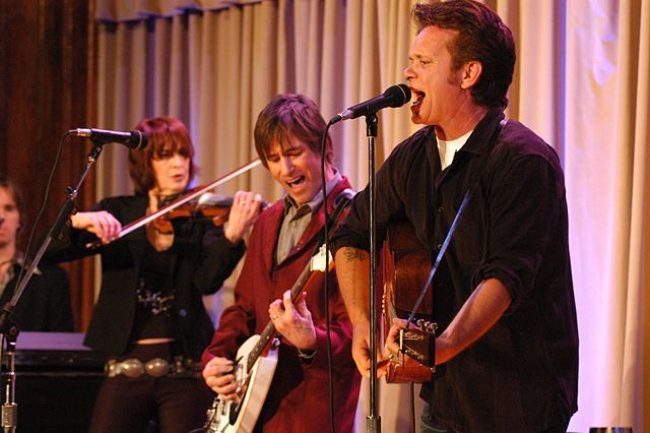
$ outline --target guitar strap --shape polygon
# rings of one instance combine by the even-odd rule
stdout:
[[[496,156],[498,145],[493,145],[487,158],[487,162],[485,163],[476,177],[476,182],[471,185],[466,192],[455,216],[439,251],[426,281],[421,290],[417,300],[413,307],[409,316],[407,319],[406,328],[413,322],[416,313],[419,308],[436,273],[453,236],[457,228],[459,220],[471,198],[474,190],[478,186],[487,166],[493,161]],[[497,126],[493,134],[490,139],[491,144],[496,141],[502,129],[507,124],[507,119],[503,119]]]
[[[336,225],[356,193],[351,188],[346,188],[339,193],[335,199],[335,205],[334,212],[330,215],[328,217],[325,224],[328,227],[336,227]],[[318,250],[326,240],[325,237],[325,227],[323,227],[320,232],[319,242],[317,244],[315,248],[314,254],[318,252]],[[324,201],[322,206],[326,206],[326,202]]]
[[[466,192],[459,208],[450,227],[439,251],[425,283],[413,308],[407,319],[406,328],[412,323],[416,313],[420,306],[435,275],[458,224],[458,222],[471,197],[473,188],[469,188]]]
[[[352,189],[346,188],[340,192],[337,196],[335,200],[335,209],[333,214],[331,215],[328,223],[331,225],[337,224],[339,218],[344,210],[354,197],[356,193]]]

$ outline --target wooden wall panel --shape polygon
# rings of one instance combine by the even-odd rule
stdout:
[[[7,173],[22,188],[27,200],[28,229],[23,231],[23,243],[32,228],[36,214],[41,206],[49,174],[52,168],[59,142],[67,130],[94,124],[94,39],[93,0],[3,0],[0,4],[0,171]],[[52,224],[66,196],[66,186],[76,185],[85,164],[90,144],[77,139],[65,142],[51,188],[42,222],[36,230],[41,233]],[[65,265],[70,275],[73,307],[77,329],[86,330],[93,303],[93,271],[92,258]],[[94,202],[95,177],[93,169],[78,194],[76,201],[78,208],[86,208]]]

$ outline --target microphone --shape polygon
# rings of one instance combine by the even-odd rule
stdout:
[[[140,131],[137,130],[125,132],[121,131],[115,131],[92,128],[78,128],[69,131],[72,135],[89,138],[98,144],[113,143],[118,143],[123,144],[132,149],[144,149],[147,144],[147,136]]]
[[[390,86],[383,94],[353,106],[335,116],[330,120],[330,124],[336,123],[342,120],[352,119],[369,114],[373,114],[382,109],[388,107],[400,107],[409,101],[411,97],[411,92],[408,86],[404,84]]]

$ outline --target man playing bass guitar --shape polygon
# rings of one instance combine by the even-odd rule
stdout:
[[[235,289],[236,303],[222,312],[220,324],[203,356],[203,375],[207,385],[218,394],[218,402],[228,402],[233,407],[253,393],[259,393],[254,379],[243,384],[240,375],[241,357],[236,359],[237,348],[254,334],[263,334],[270,321],[279,338],[277,365],[259,414],[252,424],[255,432],[302,433],[317,425],[319,431],[331,431],[328,403],[328,372],[326,323],[329,319],[333,362],[334,426],[337,433],[352,432],[360,382],[360,376],[350,355],[352,330],[334,275],[329,278],[329,318],[326,313],[322,272],[312,275],[314,284],[290,291],[323,240],[324,211],[322,205],[320,139],[326,125],[315,103],[302,95],[287,94],[276,96],[260,114],[255,127],[255,145],[261,161],[286,192],[286,196],[269,207],[262,213],[253,228],[244,265]],[[332,143],[328,135],[326,145],[326,181],[328,214],[333,216],[346,200],[351,185],[332,164]],[[224,428],[214,428],[207,431],[236,431],[226,420]]]

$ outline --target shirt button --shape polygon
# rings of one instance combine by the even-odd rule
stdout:
[[[443,214],[444,210],[445,209],[441,206],[437,208],[437,212],[440,214]]]
[[[442,247],[442,243],[438,243],[436,246],[436,250],[439,251],[440,251]]]

